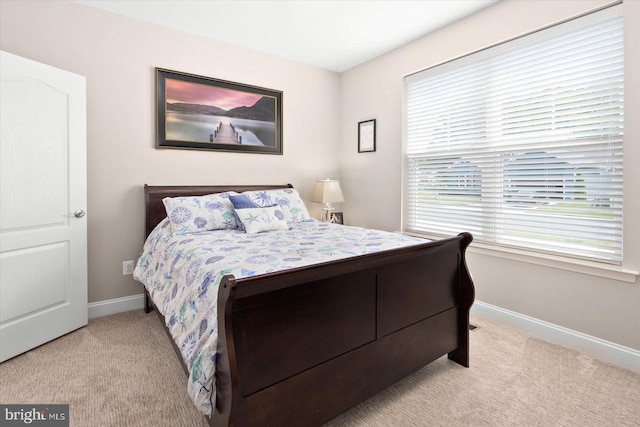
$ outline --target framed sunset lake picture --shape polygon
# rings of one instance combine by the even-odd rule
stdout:
[[[168,70],[156,68],[157,148],[213,150],[252,153],[282,154],[282,92],[275,90]]]

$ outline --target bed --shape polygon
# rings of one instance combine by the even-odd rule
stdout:
[[[469,312],[474,300],[474,287],[465,262],[465,250],[473,239],[470,233],[462,233],[455,237],[434,241],[410,242],[407,246],[382,250],[306,265],[294,266],[283,271],[268,271],[245,277],[221,272],[214,300],[217,340],[211,362],[216,366],[212,389],[200,382],[201,388],[211,393],[209,424],[216,427],[233,426],[318,426],[444,355],[465,367],[469,367]],[[145,186],[145,246],[169,222],[163,199],[195,196],[281,190],[293,192],[292,185],[230,186]],[[174,346],[187,375],[194,380],[194,356],[184,360],[185,348],[172,337],[180,326],[175,314],[164,316],[158,308],[159,294],[153,285],[145,285],[145,312],[156,309]],[[317,223],[295,225],[313,228],[313,237],[329,231],[341,232],[330,227],[344,227]],[[158,264],[152,265],[141,257],[135,270],[144,264],[149,275],[157,274]],[[188,235],[179,244],[192,245],[194,240]],[[390,240],[405,238],[393,233],[388,233]],[[371,230],[372,242],[381,238]],[[189,260],[194,258],[196,250],[191,250]],[[207,262],[221,258],[212,255]],[[279,242],[275,231],[271,238]]]

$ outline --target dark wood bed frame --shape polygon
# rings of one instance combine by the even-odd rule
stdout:
[[[457,237],[279,272],[242,279],[226,276],[221,280],[218,297],[219,338],[216,373],[217,397],[213,417],[207,420],[211,426],[318,426],[444,355],[465,367],[469,367],[469,311],[474,300],[474,287],[465,262],[465,250],[472,240],[471,233],[461,233]],[[211,194],[219,192],[287,188],[292,185],[262,186],[144,186],[147,236],[166,215],[162,201],[164,197]],[[152,310],[152,303],[145,289],[145,312]],[[186,367],[174,343],[178,356],[186,372]]]

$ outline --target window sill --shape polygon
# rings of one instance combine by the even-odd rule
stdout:
[[[559,256],[509,248],[509,249],[497,247],[484,243],[473,242],[467,252],[474,253],[538,265],[584,274],[630,283],[636,283],[637,278],[640,274],[638,271],[627,269],[622,266],[609,265],[590,261],[574,259]],[[425,237],[433,239],[439,239],[442,237],[438,237],[415,233],[405,233],[419,237]]]

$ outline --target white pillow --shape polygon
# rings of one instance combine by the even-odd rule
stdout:
[[[275,206],[248,208],[240,208],[234,209],[237,217],[244,227],[246,234],[255,234],[261,232],[279,230],[288,230],[289,228],[285,220],[282,210],[278,205],[273,205]]]
[[[312,219],[308,212],[305,204],[302,200],[297,190],[289,188],[284,189],[255,191],[243,192],[242,194],[247,196],[252,200],[262,206],[268,205],[277,204],[281,207],[286,223],[291,223],[304,222]]]
[[[234,192],[227,192],[198,196],[164,198],[163,201],[171,227],[171,233],[194,233],[222,229],[236,229],[238,226],[234,213],[233,205],[229,199],[230,195],[238,194]]]

